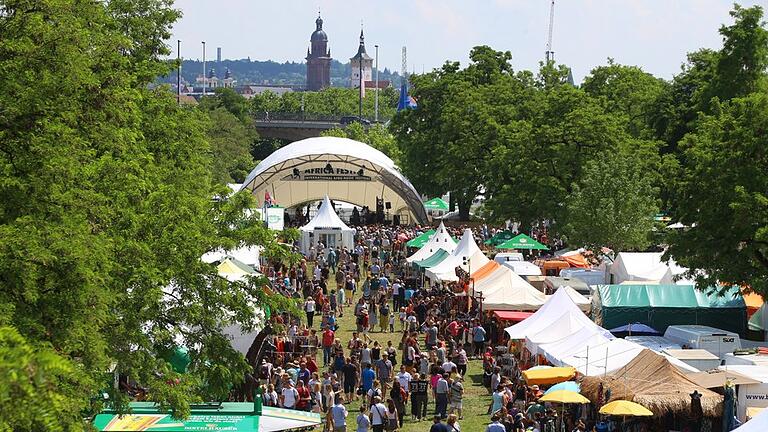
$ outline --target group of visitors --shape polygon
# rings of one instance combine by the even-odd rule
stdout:
[[[461,431],[459,422],[463,417],[464,378],[470,357],[483,355],[487,331],[481,323],[478,308],[439,286],[422,286],[408,279],[406,251],[398,246],[398,239],[390,239],[379,230],[363,230],[354,249],[317,247],[313,261],[307,258],[291,269],[281,269],[275,277],[290,294],[304,299],[300,302],[305,320],[287,313],[276,314],[271,318],[275,334],[270,340],[268,353],[261,362],[262,395],[265,405],[316,412],[325,415],[327,430],[392,431],[399,430],[407,419],[416,422],[433,418],[432,430]],[[338,319],[346,313],[354,315],[354,328],[340,328]],[[349,404],[360,405],[356,416],[351,418]]]

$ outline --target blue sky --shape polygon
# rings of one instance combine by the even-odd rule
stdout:
[[[201,58],[201,41],[207,41],[207,57],[215,59],[216,47],[222,47],[224,58],[250,58],[256,60],[303,61],[319,7],[333,57],[345,62],[356,52],[361,21],[364,25],[368,52],[373,56],[374,44],[379,44],[379,67],[400,70],[402,45],[407,46],[409,70],[419,72],[441,66],[447,59],[467,63],[469,50],[474,46],[484,44],[499,50],[511,50],[515,69],[535,69],[544,56],[549,18],[550,0],[388,0],[375,2],[366,0],[218,0],[176,0],[176,6],[185,14],[174,27],[173,50],[176,38],[182,40],[182,57]],[[722,41],[717,31],[721,24],[732,22],[728,14],[733,1],[712,0],[560,0],[556,2],[553,41],[556,61],[572,66],[576,80],[580,81],[594,66],[604,64],[609,56],[619,63],[637,65],[659,77],[670,78],[679,71],[686,53],[702,47],[719,48]],[[751,0],[740,2],[746,7],[759,2]]]

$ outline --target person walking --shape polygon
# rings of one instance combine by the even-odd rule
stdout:
[[[335,339],[335,333],[329,325],[322,333],[322,341],[321,341],[323,352],[323,367],[328,366],[332,359],[332,352],[333,346]]]
[[[419,374],[415,374],[409,385],[409,391],[412,407],[412,419],[420,421],[424,418],[426,418],[427,412],[428,390],[428,382]]]
[[[399,416],[397,407],[395,403],[392,399],[387,399],[386,424],[386,430],[389,432],[393,432],[399,430],[400,427],[399,422]]]
[[[346,432],[346,417],[348,416],[348,412],[342,401],[341,395],[336,396],[336,402],[333,406],[329,411],[329,415],[332,421],[333,432]]]
[[[442,423],[442,419],[439,415],[435,415],[433,419],[433,424],[430,429],[429,432],[451,432],[445,423]]]
[[[459,346],[458,350],[456,352],[455,356],[456,360],[455,361],[457,368],[458,373],[463,377],[465,376],[467,371],[468,357],[466,352],[463,346]]]
[[[456,415],[452,414],[450,414],[447,419],[446,424],[448,428],[449,432],[461,432],[461,428],[457,420],[458,420]]]
[[[370,406],[369,417],[373,432],[384,432],[386,423],[386,415],[387,409],[385,405],[381,403],[381,397],[377,396],[373,398],[373,402]]]
[[[450,414],[454,414],[454,411],[458,415],[459,419],[463,419],[463,397],[464,389],[461,376],[449,381],[450,387]]]
[[[486,332],[484,328],[478,322],[472,329],[472,338],[475,350],[474,355],[478,358],[482,357],[484,345],[486,337]]]
[[[311,328],[313,327],[313,319],[315,312],[316,304],[312,296],[308,296],[303,306],[304,310],[306,314],[308,327]]]
[[[359,413],[356,419],[356,432],[368,432],[371,425],[369,416],[366,413],[366,406],[364,402],[359,409]]]
[[[393,367],[392,363],[388,358],[388,353],[382,353],[382,359],[377,362],[376,367],[377,377],[381,384],[383,393],[386,393],[389,387],[389,383],[391,382],[393,373]]]
[[[435,387],[435,394],[436,398],[435,403],[435,415],[439,415],[441,418],[445,418],[447,415],[447,411],[449,392],[450,391],[447,379],[449,374],[443,374],[438,380]]]

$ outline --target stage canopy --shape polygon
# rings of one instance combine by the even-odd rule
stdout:
[[[326,195],[335,200],[366,207],[375,212],[377,198],[382,198],[384,203],[390,207],[386,211],[393,215],[400,215],[403,223],[413,222],[424,223],[427,219],[426,211],[419,195],[408,179],[404,177],[391,159],[378,150],[363,143],[346,138],[330,137],[316,137],[295,142],[279,149],[262,161],[248,176],[240,190],[251,190],[259,203],[268,192],[272,198],[283,207],[290,207],[321,199]]]

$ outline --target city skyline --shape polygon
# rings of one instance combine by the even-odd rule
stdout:
[[[408,46],[408,69],[418,73],[438,67],[448,60],[467,64],[470,49],[477,45],[488,45],[495,49],[513,52],[512,64],[516,70],[536,70],[545,53],[550,4],[548,0],[533,2],[510,0],[491,0],[474,3],[450,0],[437,7],[435,2],[426,0],[397,0],[384,4],[367,1],[359,2],[360,7],[350,8],[349,3],[338,0],[325,0],[315,3],[298,0],[257,3],[240,0],[229,0],[225,9],[210,12],[209,3],[198,0],[178,0],[175,6],[185,14],[174,27],[172,41],[182,39],[182,57],[192,59],[201,58],[200,41],[206,40],[209,48],[208,59],[216,58],[214,47],[222,47],[225,59],[272,60],[278,62],[303,62],[319,6],[334,58],[345,64],[356,51],[361,22],[364,26],[369,46],[380,45],[379,68],[400,71],[401,46]],[[720,48],[721,38],[717,31],[720,25],[733,21],[728,14],[733,2],[718,0],[685,0],[670,2],[658,0],[613,2],[605,0],[556,3],[553,45],[556,61],[570,66],[578,83],[595,66],[606,64],[608,56],[620,64],[636,65],[657,76],[668,79],[678,73],[687,53],[702,48]],[[751,0],[740,3],[746,7],[759,2]],[[176,55],[174,42],[171,47]]]

